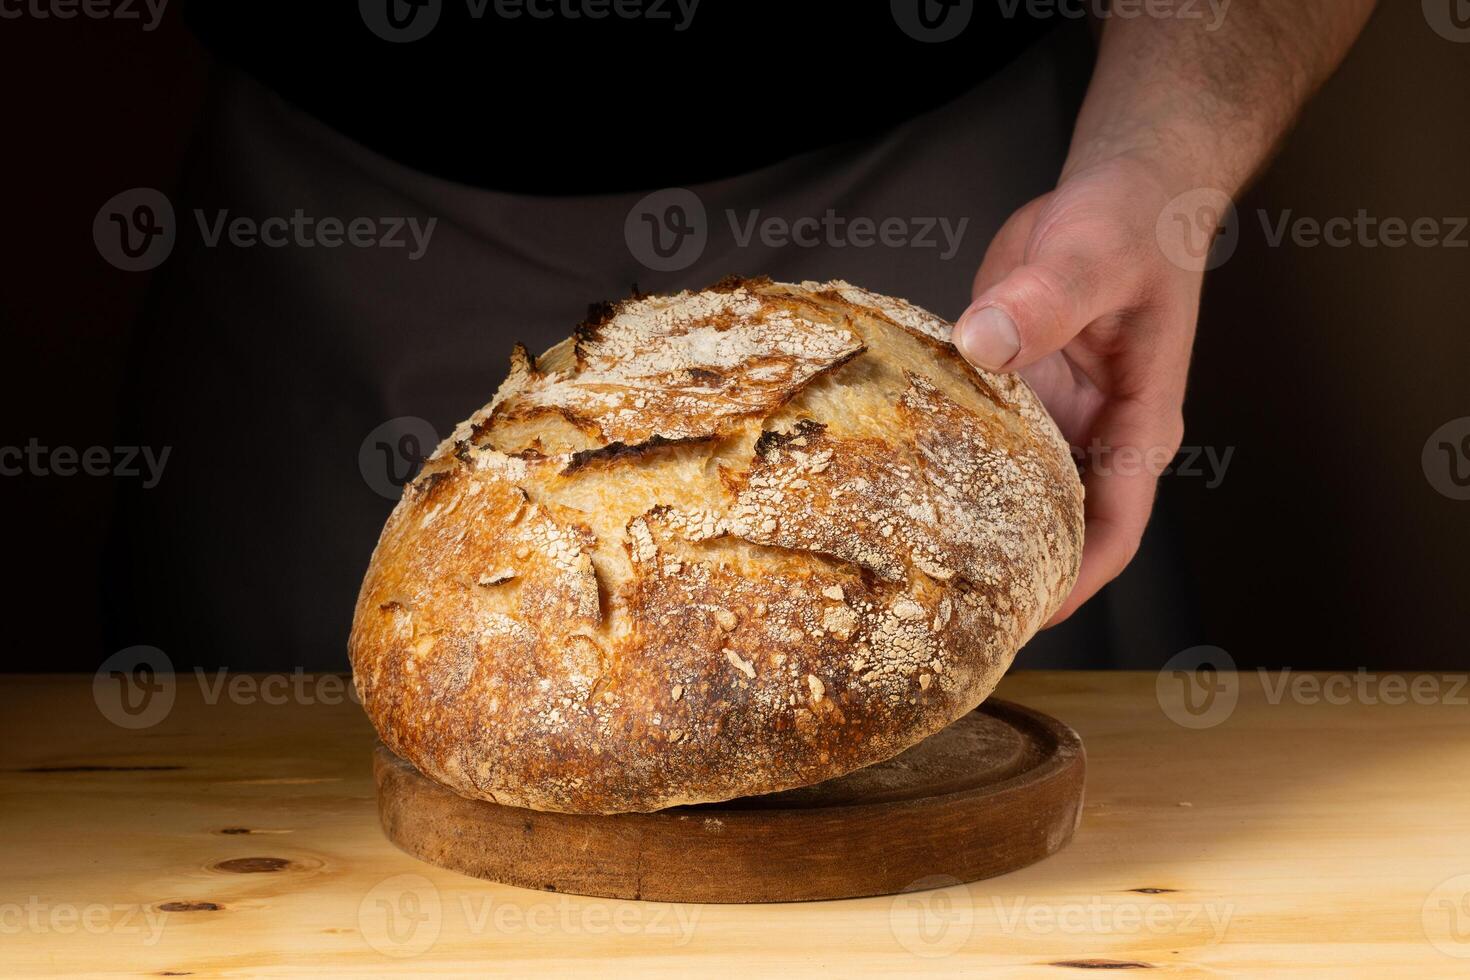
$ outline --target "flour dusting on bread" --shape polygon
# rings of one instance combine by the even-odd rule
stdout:
[[[629,447],[704,439],[726,432],[734,421],[771,412],[816,377],[862,352],[860,338],[841,326],[803,315],[797,304],[785,304],[736,286],[730,289],[641,298],[606,310],[580,328],[575,341],[575,366],[570,371],[541,373],[524,357],[511,388],[502,391],[491,410],[491,419],[511,424],[553,415],[565,419],[603,447],[617,443]]]

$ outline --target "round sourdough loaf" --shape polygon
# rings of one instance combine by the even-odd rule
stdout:
[[[572,338],[536,359],[517,346],[509,375],[492,400],[442,443],[407,489],[381,535],[357,603],[349,650],[362,703],[386,746],[427,775],[466,796],[542,810],[594,813],[640,811],[769,792],[817,782],[889,758],[972,710],[990,693],[1020,647],[1056,610],[1075,581],[1082,544],[1082,489],[1064,439],[1024,381],[974,371],[948,343],[949,324],[910,304],[839,282],[794,284],[729,279],[701,292],[641,297],[596,308]]]

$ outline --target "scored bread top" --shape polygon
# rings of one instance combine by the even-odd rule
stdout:
[[[890,757],[970,710],[991,691],[1018,648],[1060,605],[1076,576],[1082,537],[1081,487],[1064,441],[1032,393],[1018,378],[977,373],[948,344],[949,324],[915,306],[841,282],[788,284],[729,279],[703,291],[633,299],[598,308],[573,338],[536,359],[518,345],[510,374],[494,397],[436,450],[389,519],[362,587],[350,644],[355,677],[369,715],[389,748],[461,794],[531,808],[580,812],[647,810],[803,786]]]
[[[707,438],[727,431],[735,420],[772,412],[817,375],[839,365],[864,350],[859,338],[842,327],[803,317],[792,309],[767,302],[743,289],[681,297],[649,297],[638,303],[604,307],[576,332],[573,372],[540,374],[522,349],[513,359],[513,372],[493,404],[492,418],[504,424],[558,416],[603,445],[637,446],[653,440],[680,441]]]

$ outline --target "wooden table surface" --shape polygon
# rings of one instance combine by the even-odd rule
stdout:
[[[652,975],[983,972],[989,976],[1083,977],[1099,969],[1148,971],[1148,977],[1470,976],[1470,692],[1458,678],[1346,676],[1321,687],[1321,675],[1219,675],[1224,688],[1214,702],[1183,702],[1185,679],[1148,673],[1021,672],[1006,679],[998,694],[1063,718],[1081,733],[1089,755],[1087,802],[1078,836],[1061,854],[1002,878],[891,897],[798,905],[678,906],[581,898],[484,883],[423,864],[393,849],[379,832],[370,775],[372,731],[336,676],[177,676],[141,714],[119,714],[118,691],[89,677],[5,677],[0,692],[0,974],[173,975]]]

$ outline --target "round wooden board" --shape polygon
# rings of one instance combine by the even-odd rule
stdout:
[[[1056,719],[1006,701],[989,701],[960,721],[889,761],[820,784],[761,796],[642,814],[582,815],[534,811],[465,798],[429,779],[379,744],[374,757],[380,817],[387,836],[404,851],[431,863],[482,878],[534,889],[612,898],[705,903],[751,903],[833,899],[888,894],[989,877],[1020,868],[1058,851],[1071,839],[1082,810],[1085,757],[1078,735]]]

